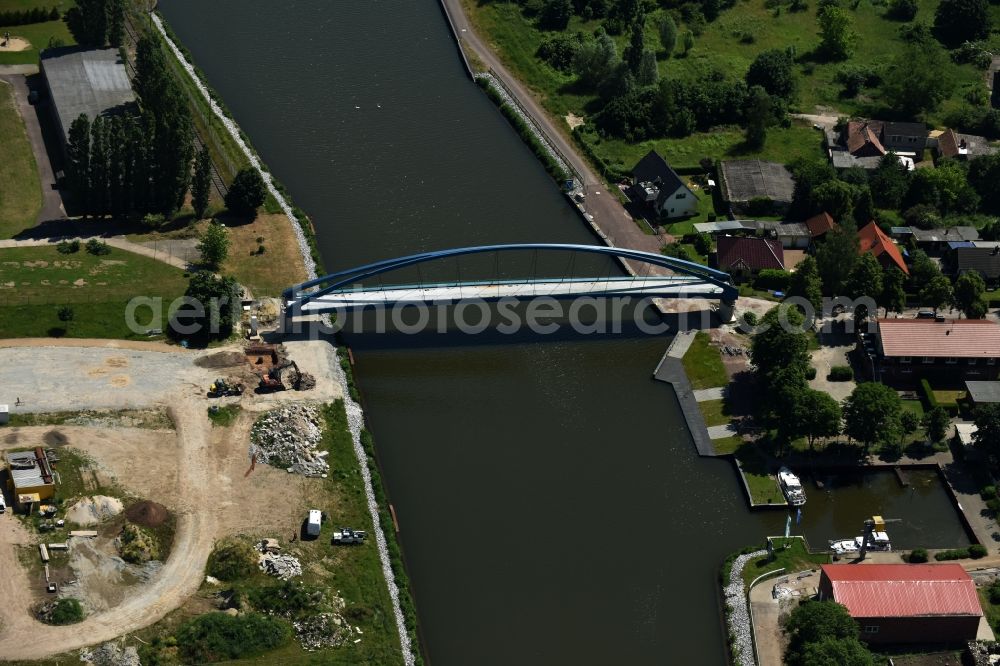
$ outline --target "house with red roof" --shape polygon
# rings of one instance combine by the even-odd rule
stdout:
[[[874,255],[884,269],[894,266],[900,269],[904,274],[909,275],[909,271],[900,250],[893,240],[881,230],[874,220],[857,232],[859,244],[859,253],[862,255],[870,253]]]
[[[810,237],[814,239],[822,237],[837,226],[832,216],[828,213],[824,211],[806,220],[805,224],[810,234]]]
[[[892,644],[919,643],[957,643],[975,640],[983,614],[974,582],[961,565],[953,563],[941,564],[822,564],[819,591],[820,598],[842,604],[859,625],[861,638],[869,643]]]
[[[876,320],[874,366],[877,379],[889,385],[914,385],[924,378],[930,381],[951,384],[960,383],[967,380],[992,381],[1000,378],[1000,325],[990,320],[948,319],[944,320],[897,318]]]
[[[782,244],[778,239],[750,237],[720,236],[717,240],[716,264],[719,269],[727,271],[737,276],[747,276],[755,274],[764,269],[784,270],[785,266],[785,256]]]

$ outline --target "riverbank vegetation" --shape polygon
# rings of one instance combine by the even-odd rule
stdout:
[[[996,37],[989,32],[989,21],[1000,19],[1000,6],[981,4],[981,16],[971,19],[965,6],[921,0],[904,16],[889,3],[785,2],[781,0],[707,1],[668,6],[639,0],[567,3],[559,1],[479,2],[464,0],[464,10],[516,75],[537,93],[546,107],[557,118],[572,114],[587,120],[577,137],[593,151],[601,166],[616,172],[627,171],[650,145],[624,152],[620,140],[631,146],[652,141],[673,166],[690,166],[703,157],[768,156],[768,144],[780,137],[797,148],[782,145],[779,162],[800,155],[820,159],[819,138],[805,127],[792,127],[788,111],[925,120],[980,134],[988,111],[981,70],[989,61],[980,55],[997,49]],[[948,16],[957,14],[986,27],[962,46],[948,36]],[[716,145],[704,144],[709,135]]]
[[[18,112],[12,86],[0,80],[0,143],[3,147],[3,156],[0,160],[0,224],[0,238],[9,238],[21,231],[34,225],[42,203],[42,193],[37,167],[24,123]]]

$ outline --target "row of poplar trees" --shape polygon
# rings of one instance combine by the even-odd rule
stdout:
[[[158,39],[147,33],[137,43],[135,90],[140,100],[140,109],[91,120],[83,114],[72,123],[67,138],[67,183],[80,213],[96,217],[155,214],[170,217],[180,208],[191,183],[191,167],[193,155],[193,125],[186,97],[171,72]]]

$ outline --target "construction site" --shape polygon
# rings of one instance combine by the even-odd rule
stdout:
[[[238,621],[262,614],[287,624],[293,652],[323,649],[354,649],[362,660],[379,662],[395,627],[376,627],[391,616],[384,580],[378,590],[357,590],[354,567],[378,568],[378,552],[364,544],[365,530],[372,528],[362,494],[338,481],[354,461],[333,347],[323,341],[253,342],[194,352],[154,342],[61,341],[5,341],[0,349],[0,381],[21,393],[11,398],[11,420],[0,429],[4,468],[0,473],[6,506],[0,517],[0,576],[0,652],[6,659],[40,659],[102,644],[80,656],[115,657],[106,663],[127,664],[171,633],[188,630],[177,620],[221,612]],[[228,583],[212,576],[222,543],[237,543],[253,566]],[[271,609],[276,584],[309,590],[307,609]],[[161,648],[154,658],[191,659],[181,647]],[[224,426],[212,416],[223,409],[234,416]],[[233,588],[251,600],[234,606]],[[78,614],[63,627],[66,608]],[[113,642],[127,633],[142,639]]]

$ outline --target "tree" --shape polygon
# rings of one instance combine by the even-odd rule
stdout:
[[[958,212],[973,213],[978,206],[979,196],[970,184],[963,168],[959,163],[951,160],[940,160],[936,169],[917,169],[911,177],[906,199],[907,207],[922,204],[933,206],[943,214]]]
[[[659,35],[661,44],[668,58],[673,55],[677,42],[677,27],[675,22],[671,15],[667,12],[664,16],[659,25]]]
[[[766,383],[768,377],[777,370],[789,366],[799,366],[804,371],[808,367],[810,359],[808,348],[808,340],[802,329],[804,318],[798,309],[784,303],[767,312],[761,319],[760,331],[754,336],[751,342],[750,357],[755,367],[758,377],[764,378]],[[782,323],[783,318],[787,326]]]
[[[899,114],[909,117],[915,117],[932,112],[945,100],[952,95],[955,85],[955,67],[944,52],[932,42],[908,43],[901,53],[893,58],[883,79],[882,92],[886,102],[892,110]]]
[[[902,410],[899,415],[900,431],[901,436],[900,441],[901,446],[906,436],[914,433],[920,425],[920,418],[915,412],[908,410]]]
[[[200,239],[198,247],[201,257],[202,264],[212,268],[218,268],[227,257],[230,245],[229,233],[224,225],[213,223],[206,228]]]
[[[843,224],[827,233],[824,241],[816,251],[816,260],[819,273],[824,287],[829,295],[843,295],[848,278],[859,259],[857,239],[854,232],[846,230]]]
[[[642,56],[645,50],[645,26],[644,15],[640,14],[631,22],[630,42],[623,52],[623,59],[629,70],[634,76],[638,75],[639,70],[642,60]]]
[[[65,15],[65,20],[69,29],[77,43],[88,46],[104,46],[107,41],[108,31],[108,13],[107,0],[77,0],[74,7],[69,8]]]
[[[923,289],[932,280],[936,277],[941,276],[941,271],[937,264],[933,262],[923,250],[918,249],[912,252],[912,260],[910,268],[910,277],[914,290],[918,291]]]
[[[804,393],[798,406],[801,411],[801,416],[798,420],[802,423],[802,434],[808,438],[810,449],[812,449],[816,438],[826,438],[835,436],[840,433],[842,418],[842,411],[839,403],[827,393],[810,389]]]
[[[878,166],[874,171],[871,177],[871,190],[876,204],[883,208],[895,209],[899,208],[907,192],[909,183],[909,174],[894,152],[889,152],[880,159]]]
[[[924,414],[921,423],[926,433],[929,440],[933,443],[939,442],[945,438],[947,428],[950,422],[950,418],[946,411],[940,406],[936,406]]]
[[[574,68],[581,82],[588,87],[595,88],[601,84],[618,67],[619,61],[617,47],[613,39],[602,29],[599,29],[593,40],[589,40],[582,45],[575,59]]]
[[[234,179],[225,197],[225,203],[230,212],[237,216],[255,218],[257,209],[263,204],[266,198],[266,188],[262,178],[256,169],[248,167],[241,170]]]
[[[959,276],[954,285],[954,305],[970,319],[980,319],[986,315],[987,307],[984,296],[986,289],[985,281],[977,271],[970,271]]]
[[[639,69],[636,76],[636,81],[638,85],[645,87],[653,86],[657,84],[659,74],[658,70],[658,66],[655,53],[651,50],[646,50],[643,53]]]
[[[905,22],[912,21],[915,17],[918,11],[918,5],[916,0],[890,0],[887,16],[892,19]]]
[[[934,26],[934,34],[944,45],[953,48],[958,46],[967,41],[974,41],[987,38],[991,30],[989,7],[986,0],[942,0],[935,13]]]
[[[91,126],[90,182],[89,205],[89,213],[96,216],[106,215],[109,211],[110,188],[109,175],[109,148],[106,141],[105,122],[104,117],[96,116]]]
[[[789,100],[793,95],[795,88],[795,83],[792,58],[788,51],[774,49],[761,52],[750,66],[745,78],[748,87],[761,86],[769,95]]]
[[[75,315],[73,308],[66,306],[60,306],[57,311],[57,316],[60,321],[67,323],[73,320]]]
[[[818,641],[807,644],[802,652],[801,663],[810,666],[872,666],[876,663],[872,654],[867,647],[856,638],[823,638]]]
[[[568,25],[573,13],[573,8],[570,0],[546,0],[543,5],[539,14],[539,26],[544,30],[553,30],[557,31],[564,30]]]
[[[928,282],[920,292],[920,298],[922,303],[933,308],[935,312],[939,309],[951,303],[954,299],[952,286],[948,278],[942,275],[938,275]]]
[[[850,57],[857,39],[857,34],[853,28],[853,20],[847,12],[836,5],[829,4],[822,7],[817,14],[817,19],[819,23],[821,40],[820,49],[830,58],[836,60],[842,60]]]
[[[685,31],[683,47],[684,45],[684,53],[686,54],[693,48],[695,41],[693,32],[689,30]]]
[[[842,220],[853,215],[857,192],[855,187],[839,179],[835,179],[819,184],[812,192],[813,210],[826,211],[836,220]]]
[[[771,97],[762,86],[753,86],[749,92],[746,110],[746,130],[745,139],[748,147],[755,150],[759,150],[763,148],[766,141],[767,129],[774,124],[774,107]]]
[[[172,314],[168,331],[171,336],[193,340],[197,344],[205,344],[211,339],[223,339],[229,337],[238,318],[240,310],[240,294],[238,285],[233,277],[219,277],[207,271],[198,271],[191,276],[185,296],[202,305],[202,310],[179,311]]]
[[[857,639],[859,632],[857,624],[843,605],[830,601],[805,601],[793,610],[786,621],[784,629],[790,638],[785,662],[793,666],[805,666],[809,664],[804,653],[808,645],[830,640]]]
[[[880,298],[883,290],[883,269],[873,254],[867,252],[857,261],[848,278],[847,287],[847,292],[850,297],[858,299],[866,296],[876,300]]]
[[[66,155],[67,159],[66,168],[68,185],[78,206],[86,210],[88,206],[90,167],[90,123],[86,114],[82,114],[71,123],[67,138]]]
[[[900,313],[905,309],[906,301],[906,295],[904,287],[905,281],[905,276],[902,271],[895,267],[891,267],[883,271],[882,278],[882,290],[880,295],[876,298],[877,304],[885,309],[887,316],[890,311]]]
[[[899,418],[901,408],[901,400],[894,390],[880,383],[864,383],[858,385],[843,403],[845,434],[863,444],[866,454],[872,445],[876,443],[896,441],[900,429]]]
[[[791,278],[790,284],[787,292],[789,297],[795,297],[807,300],[812,306],[816,313],[822,313],[822,284],[817,266],[816,259],[808,255],[797,267]]]
[[[125,0],[108,0],[107,5],[107,36],[109,44],[114,47],[121,47],[124,43],[125,2]]]
[[[207,145],[203,145],[196,158],[194,175],[192,185],[192,203],[196,217],[200,219],[204,218],[209,202],[211,175],[211,159]]]
[[[1000,188],[996,187],[1000,180],[1000,152],[990,155],[986,155],[975,158],[969,163],[968,178],[969,183],[980,197],[981,209],[994,214],[1000,213]]]
[[[977,430],[973,433],[973,444],[992,458],[996,458],[1000,450],[1000,404],[995,403],[978,406],[974,416],[974,422]]]

